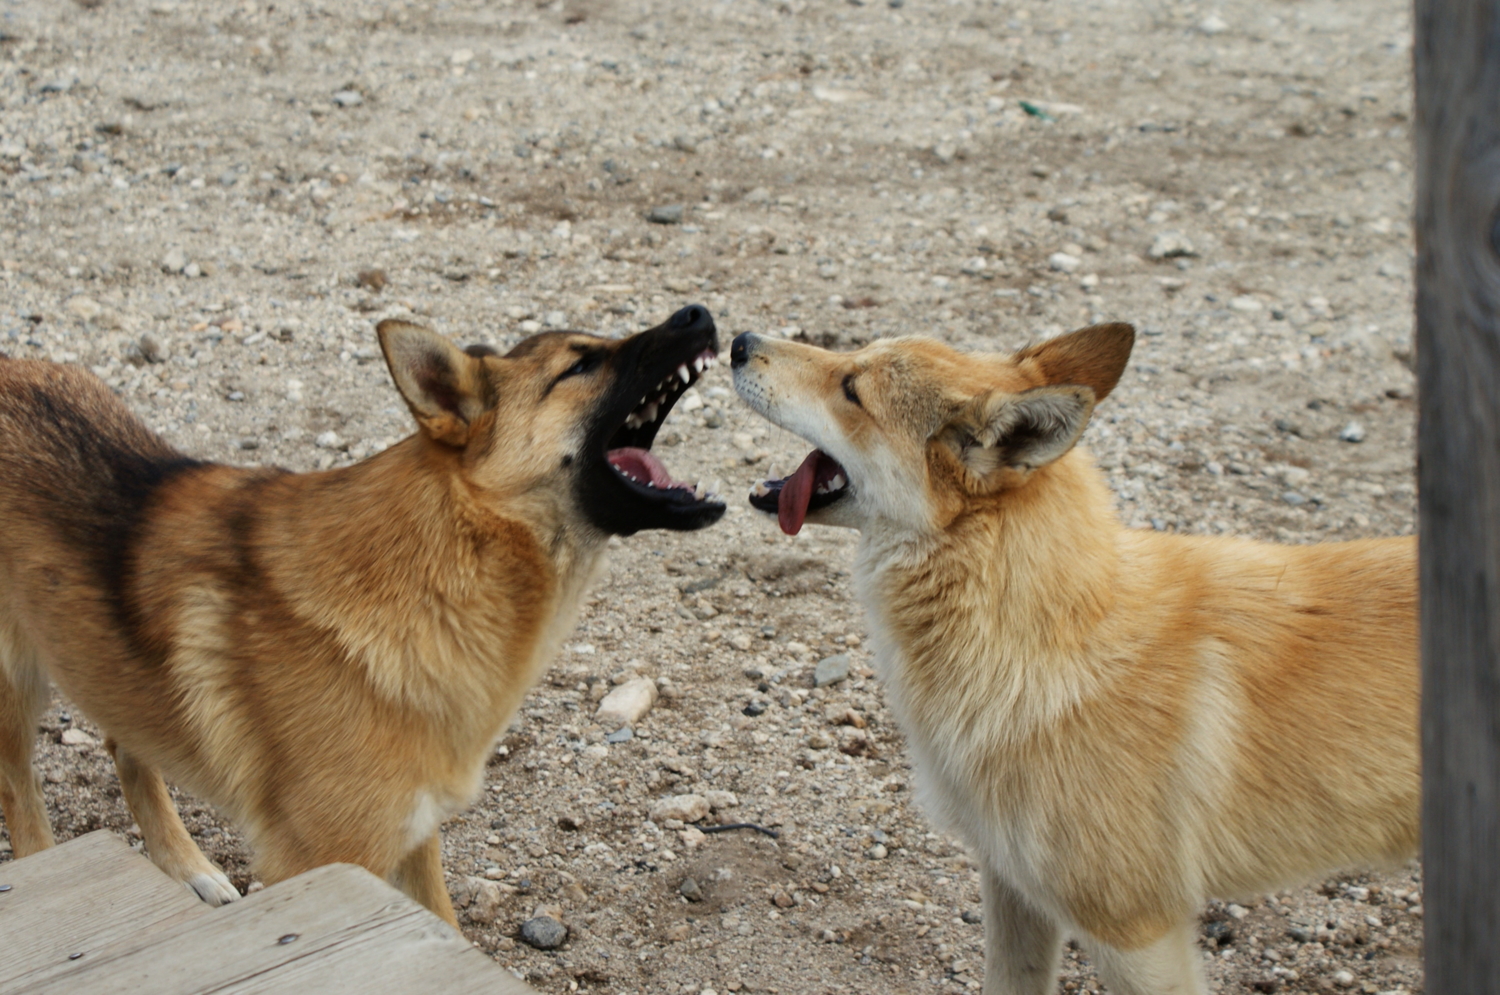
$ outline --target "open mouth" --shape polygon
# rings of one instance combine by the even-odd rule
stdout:
[[[809,512],[830,506],[847,495],[849,490],[849,475],[838,462],[820,450],[814,450],[790,476],[784,478],[768,480],[756,485],[749,498],[750,504],[759,510],[776,514],[780,528],[788,535],[797,535]]]
[[[697,382],[703,372],[717,364],[716,350],[709,346],[678,365],[644,395],[607,443],[606,459],[622,479],[640,490],[657,492],[657,496],[681,500],[687,497],[696,502],[716,501],[716,497],[708,492],[701,482],[694,484],[674,479],[664,465],[649,449],[672,407],[687,389]]]
[[[700,305],[689,305],[658,326],[627,338],[615,349],[605,369],[613,380],[595,411],[585,442],[585,454],[575,482],[580,502],[595,526],[613,535],[626,536],[648,529],[697,530],[721,519],[727,507],[712,491],[716,488],[675,478],[651,447],[676,402],[717,363],[717,329],[710,313]]]

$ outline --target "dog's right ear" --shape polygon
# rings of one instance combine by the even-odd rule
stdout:
[[[1085,428],[1096,402],[1092,389],[1086,386],[1042,386],[1014,394],[998,390],[988,391],[969,401],[935,436],[935,440],[948,447],[971,476],[978,490],[987,490],[1022,483],[1033,470],[1057,460],[1074,446]]]
[[[396,319],[387,319],[377,324],[377,332],[388,367],[395,383],[422,430],[434,440],[456,447],[462,447],[468,442],[471,423],[486,407],[487,382],[482,373],[482,357],[468,354],[437,333],[417,325]]]

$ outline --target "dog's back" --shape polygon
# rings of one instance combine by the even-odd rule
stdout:
[[[148,430],[98,379],[74,367],[27,360],[0,360],[0,512],[8,526],[0,536],[0,556],[15,570],[43,548],[66,564],[88,562],[93,570],[92,583],[103,596],[118,599],[126,549],[153,493],[165,480],[198,466]]]

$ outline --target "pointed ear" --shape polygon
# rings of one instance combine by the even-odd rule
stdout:
[[[1132,351],[1135,335],[1133,326],[1122,322],[1090,326],[1023,349],[1013,357],[1017,365],[1029,360],[1039,367],[1047,384],[1078,384],[1092,388],[1095,403],[1103,401],[1118,383]]]
[[[1017,394],[991,390],[973,399],[938,433],[937,440],[948,446],[971,473],[986,483],[998,483],[997,474],[1007,469],[1026,473],[1057,460],[1072,448],[1084,430],[1095,403],[1093,392],[1088,386],[1039,387]]]
[[[377,332],[387,364],[396,385],[423,431],[439,442],[458,447],[468,443],[470,423],[487,407],[488,384],[482,373],[482,358],[466,354],[442,336],[428,329],[396,319],[388,319],[378,323]]]

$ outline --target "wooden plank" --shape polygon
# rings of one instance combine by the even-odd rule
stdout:
[[[1426,991],[1459,995],[1500,995],[1500,780],[1500,7],[1492,0],[1417,0],[1415,7],[1417,222],[1417,361],[1419,388],[1420,575],[1422,620],[1423,812]]]
[[[38,979],[70,966],[69,954],[95,951],[125,937],[143,935],[211,911],[191,891],[162,872],[109,831],[98,830],[50,849],[0,866],[0,883],[12,886],[0,895],[0,995],[30,991]]]
[[[29,990],[30,995],[134,995],[148,991],[154,995],[299,993],[379,995],[384,992],[442,991],[446,995],[472,992],[496,995],[534,995],[528,987],[473,948],[464,937],[433,914],[360,867],[331,864],[288,880],[181,926],[174,934],[135,944],[125,941],[78,961],[73,969]]]

